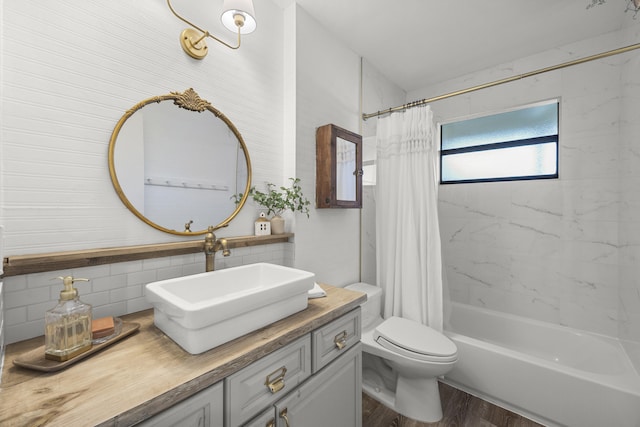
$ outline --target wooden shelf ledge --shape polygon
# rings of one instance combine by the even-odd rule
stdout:
[[[43,272],[108,264],[202,252],[204,243],[204,239],[180,242],[143,245],[71,251],[37,254],[9,256],[3,259],[4,277]],[[286,242],[295,235],[292,232],[279,235],[227,237],[228,249]]]

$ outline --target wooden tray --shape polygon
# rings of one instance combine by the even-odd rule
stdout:
[[[121,332],[112,338],[102,343],[93,345],[91,349],[69,360],[62,362],[51,360],[45,358],[45,346],[43,345],[16,358],[13,362],[16,366],[46,372],[53,372],[61,370],[89,356],[118,341],[136,332],[140,327],[140,323],[127,322],[123,322]]]

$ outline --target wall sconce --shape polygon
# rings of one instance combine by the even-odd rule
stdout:
[[[190,57],[197,59],[202,59],[208,54],[208,48],[204,40],[209,37],[232,49],[239,49],[241,42],[241,34],[249,34],[255,30],[257,24],[255,18],[255,14],[252,0],[225,0],[221,17],[222,24],[228,29],[238,35],[237,45],[233,46],[212,35],[206,30],[200,28],[178,14],[171,5],[171,1],[167,0],[167,4],[174,15],[191,27],[183,30],[180,36],[180,42],[183,49]]]

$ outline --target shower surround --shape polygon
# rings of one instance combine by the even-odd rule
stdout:
[[[555,98],[560,99],[559,179],[446,185],[440,185],[439,208],[444,261],[451,300],[607,335],[621,340],[637,370],[640,366],[638,347],[640,340],[640,209],[640,125],[636,119],[640,101],[640,53],[635,51],[438,102],[433,105],[436,120],[443,122]],[[407,99],[418,99],[485,82],[635,43],[640,39],[640,25],[634,21],[620,31],[525,58],[411,94]]]

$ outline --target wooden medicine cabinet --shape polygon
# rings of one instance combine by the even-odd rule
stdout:
[[[362,208],[362,136],[332,124],[328,124],[318,128],[316,132],[316,208]]]

